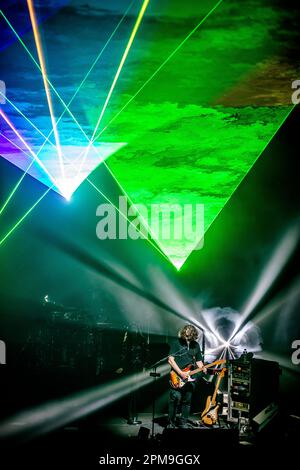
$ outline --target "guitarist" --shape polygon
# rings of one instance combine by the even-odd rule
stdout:
[[[177,339],[171,343],[168,362],[172,369],[184,380],[188,378],[188,373],[183,371],[184,368],[192,364],[194,368],[203,368],[203,372],[207,373],[204,366],[199,344],[197,341],[198,335],[198,331],[193,325],[187,324],[179,331]],[[190,412],[192,395],[195,387],[195,382],[187,382],[182,388],[178,389],[170,388],[169,401],[168,428],[172,428],[176,427],[176,415],[180,404],[181,406],[181,417],[177,426],[181,428],[186,428]]]

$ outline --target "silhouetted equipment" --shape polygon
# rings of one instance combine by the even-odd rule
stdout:
[[[148,439],[150,434],[150,429],[143,426],[142,425],[139,429],[138,436],[138,438],[144,441]]]
[[[266,415],[266,419],[271,419],[275,415],[274,411],[278,403],[279,397],[279,382],[280,368],[277,362],[253,358],[249,353],[245,353],[238,359],[229,361],[228,400],[228,421],[241,424],[240,429],[243,432],[254,428],[259,429],[259,425],[255,425],[255,420],[260,422],[263,419],[261,413]]]
[[[253,429],[258,432],[262,430],[277,414],[278,412],[278,404],[277,404],[273,402],[256,415],[253,419],[252,424]]]
[[[89,310],[64,305],[54,302],[45,295],[42,307],[41,313],[34,323],[32,322],[27,332],[27,336],[22,351],[24,361],[29,363],[31,369],[62,369],[72,371],[80,376],[88,375],[97,379],[97,377],[117,374],[116,369],[120,368],[124,331],[113,328],[113,324],[100,316],[96,317]]]

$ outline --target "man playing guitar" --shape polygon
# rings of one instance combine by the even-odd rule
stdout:
[[[193,325],[187,324],[178,332],[178,338],[171,344],[169,353],[168,362],[174,372],[175,371],[185,382],[189,377],[189,373],[182,370],[191,364],[195,368],[201,368],[206,374],[206,368],[204,367],[203,360],[199,345],[197,341],[198,335],[198,331]],[[175,389],[171,386],[169,398],[168,428],[176,427],[176,416],[179,405],[181,405],[181,417],[179,421],[179,427],[183,428],[187,428],[187,421],[190,413],[192,394],[195,387],[195,382],[188,381],[181,387]]]

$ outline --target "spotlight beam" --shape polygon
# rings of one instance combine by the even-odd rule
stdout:
[[[225,339],[221,337],[221,336],[217,330],[215,329],[213,324],[212,323],[210,318],[205,318],[205,321],[210,331],[215,337],[216,338],[222,343],[222,346],[225,342]]]
[[[172,314],[184,321],[193,324],[197,329],[199,326],[196,322],[189,319],[182,313],[176,310],[154,295],[152,293],[148,292],[137,286],[102,261],[96,258],[86,250],[79,246],[58,236],[56,233],[51,233],[44,231],[42,235],[44,240],[48,240],[53,245],[65,253],[72,257],[101,275],[106,279],[108,279],[120,287],[120,286],[142,298],[147,300],[157,307],[161,308],[167,312]]]
[[[209,355],[212,354],[213,354],[221,349],[223,350],[224,349],[224,345],[222,344],[217,347],[212,349],[207,350],[205,353]]]
[[[97,132],[114,90],[128,55],[135,38],[144,15],[147,8],[150,0],[144,0],[133,29],[128,42],[113,80],[107,96],[101,111],[95,127],[93,132],[92,137],[83,156],[82,162],[79,168],[79,173],[81,170],[81,168],[84,163],[89,150],[92,144],[93,144],[94,138]]]
[[[299,295],[300,293],[300,279],[297,279],[293,286],[289,289],[285,296],[281,295],[280,297],[275,299],[272,303],[267,305],[264,309],[256,313],[252,320],[256,325],[264,321],[271,316],[281,308],[287,303],[291,301],[291,299]]]
[[[42,77],[46,94],[52,125],[59,161],[62,177],[64,180],[65,176],[63,157],[61,149],[59,136],[56,122],[51,94],[47,78],[47,72],[46,67],[40,35],[38,27],[34,5],[32,0],[27,0],[28,9],[33,30],[36,47],[40,65],[42,74]]]
[[[33,438],[50,432],[101,409],[138,389],[140,389],[150,384],[153,380],[148,371],[134,374],[112,382],[62,398],[59,400],[45,403],[29,410],[23,411],[12,417],[4,421],[0,426],[0,438],[15,438],[24,439]],[[169,371],[169,364],[158,367],[158,371],[163,378]],[[22,424],[18,426],[14,424],[17,422]]]
[[[231,345],[228,349],[233,359],[237,358],[236,357],[234,352],[231,347]]]
[[[259,354],[258,353],[258,357],[260,357],[263,359],[274,361],[278,362],[282,368],[286,369],[298,375],[300,375],[300,373],[299,366],[293,364],[290,357],[285,357],[278,354],[274,354],[274,353],[270,351],[265,350]]]
[[[109,122],[101,132],[96,136],[96,140],[136,97],[161,70],[172,58],[182,47],[186,42],[199,28],[211,15],[218,7],[224,0],[219,0],[215,5],[196,26],[181,42],[175,49],[167,58],[158,68],[146,81],[141,87],[121,109]],[[86,135],[84,131],[76,119],[74,115],[70,112],[69,106],[75,97],[79,90],[77,89],[67,106],[65,102],[64,102],[53,85],[47,77],[49,85],[56,95],[61,102],[65,109],[60,117],[57,122],[58,123],[66,111],[68,112],[74,121],[82,131]],[[29,50],[8,19],[4,14],[2,10],[0,10],[0,13],[17,38],[28,54],[39,70],[42,71],[39,65]],[[89,72],[83,80],[79,88],[80,89],[83,84],[87,78]],[[120,24],[119,24],[112,35],[107,42],[109,42],[116,31]],[[53,131],[51,131],[48,138],[52,135]],[[132,4],[128,8],[129,11]],[[100,59],[101,52],[98,57]],[[97,60],[94,63],[96,66]],[[93,67],[92,65],[90,72]],[[87,137],[88,141],[90,139]]]
[[[280,242],[263,271],[255,287],[253,292],[247,301],[242,311],[242,314],[229,340],[230,341],[233,339],[239,330],[245,323],[254,310],[258,305],[269,290],[280,274],[295,250],[299,239],[299,231],[297,227],[294,227],[288,231]]]

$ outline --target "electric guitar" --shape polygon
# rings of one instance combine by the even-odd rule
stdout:
[[[193,375],[198,373],[202,371],[203,368],[199,368],[192,370],[191,371],[192,365],[189,365],[182,370],[187,373],[188,373],[188,378],[184,379],[180,376],[173,370],[171,370],[170,375],[170,384],[174,389],[178,389],[183,387],[187,382],[192,382],[196,380],[196,379],[192,377]],[[207,364],[202,367],[209,368],[210,368],[216,365],[224,364],[227,360],[218,360],[208,364]]]
[[[206,425],[208,426],[212,426],[217,422],[218,416],[218,411],[220,406],[216,401],[216,397],[218,389],[219,389],[220,383],[225,374],[226,368],[222,368],[218,376],[218,377],[213,395],[207,397],[206,405],[204,410],[201,414],[201,422]]]

